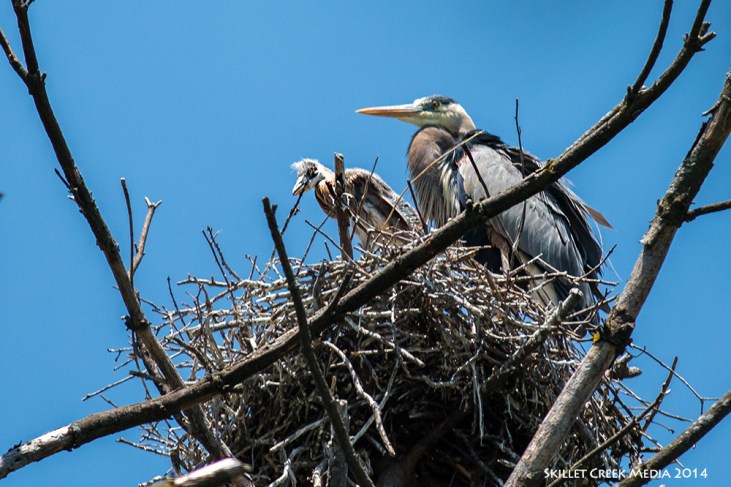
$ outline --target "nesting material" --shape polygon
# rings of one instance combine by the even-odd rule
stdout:
[[[573,331],[583,325],[569,317],[556,327],[549,323],[555,312],[530,296],[531,280],[490,275],[470,258],[468,249],[453,247],[360,309],[342,318],[313,342],[319,362],[347,421],[356,450],[372,479],[382,479],[409,455],[414,460],[413,485],[499,485],[506,479],[536,429],[588,347]],[[324,485],[341,474],[344,461],[332,435],[329,421],[299,350],[239,384],[235,392],[203,403],[212,426],[241,460],[250,464],[255,485]],[[190,277],[184,283],[189,304],[175,303],[175,309],[160,309],[166,320],[160,335],[184,376],[191,382],[235,362],[297,326],[287,285],[276,260],[254,266],[250,279],[241,279],[229,272],[228,282]],[[584,409],[569,438],[556,458],[555,467],[564,470],[630,422],[630,412],[623,407],[618,383],[607,377]],[[328,304],[343,281],[349,267],[339,259],[306,265],[291,260],[309,314]],[[143,443],[171,456],[173,471],[182,473],[207,462],[207,453],[180,428],[167,423],[147,426]],[[642,445],[638,431],[632,431],[581,468],[618,468],[621,461],[635,457]],[[378,254],[363,253],[355,265],[351,287],[368,279],[404,249],[387,247]]]

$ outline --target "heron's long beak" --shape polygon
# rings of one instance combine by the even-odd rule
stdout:
[[[292,190],[292,195],[299,195],[304,193],[307,189],[309,180],[306,174],[304,174],[298,178]]]
[[[388,117],[401,119],[407,117],[411,117],[420,113],[422,109],[412,103],[409,104],[364,108],[355,111],[358,113],[376,116]]]

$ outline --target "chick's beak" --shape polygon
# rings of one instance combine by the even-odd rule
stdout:
[[[307,187],[307,180],[305,175],[304,175],[300,177],[299,177],[292,189],[292,195],[299,195],[303,193]]]

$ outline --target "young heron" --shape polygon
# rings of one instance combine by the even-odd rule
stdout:
[[[375,241],[384,241],[378,235],[391,236],[400,231],[419,232],[420,224],[418,215],[410,205],[405,201],[386,183],[377,175],[366,170],[358,168],[347,168],[344,173],[346,194],[351,220],[351,225],[355,225],[355,233],[366,248],[372,248]],[[292,195],[300,195],[310,190],[314,190],[316,200],[327,216],[336,219],[335,202],[335,173],[314,159],[304,159],[292,164],[292,168],[296,170],[298,178],[292,190]],[[396,236],[402,242],[405,236]]]
[[[477,130],[474,123],[463,107],[450,98],[441,95],[416,99],[412,104],[359,109],[357,113],[395,118],[421,127],[411,139],[408,150],[408,167],[422,215],[438,226],[460,213],[468,200],[476,202],[487,197],[501,193],[519,182],[528,174],[540,168],[541,162],[535,157],[517,148],[509,147],[496,136]],[[526,270],[533,276],[555,271],[578,277],[597,278],[602,257],[602,250],[590,226],[587,215],[603,225],[612,228],[601,214],[587,205],[567,187],[567,181],[558,181],[540,193],[496,216],[466,236],[466,240],[488,242],[499,251],[499,259],[487,252],[482,259],[492,271],[508,270],[531,261]],[[572,285],[564,279],[558,278],[544,284],[538,295],[546,302],[556,303],[566,298]],[[579,286],[583,294],[582,307],[590,307],[601,294],[596,283],[581,282]],[[447,156],[442,157],[460,143],[464,144]],[[474,166],[469,158],[470,153],[474,161]]]

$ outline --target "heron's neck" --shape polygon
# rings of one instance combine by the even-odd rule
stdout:
[[[454,146],[458,140],[443,127],[428,126],[421,129],[414,135],[408,150],[408,168],[411,175],[419,206],[425,218],[440,226],[460,211],[457,195],[454,189],[456,171],[450,167],[452,161],[448,156],[435,163],[443,154]]]
[[[456,131],[451,131],[454,136],[461,137],[471,131],[476,130],[476,126],[470,116],[462,109],[458,120],[458,124],[456,127]]]
[[[333,197],[334,191],[334,174],[331,174],[317,184],[315,188],[315,196],[317,201],[321,208],[329,217],[334,218],[335,216],[335,210]]]

